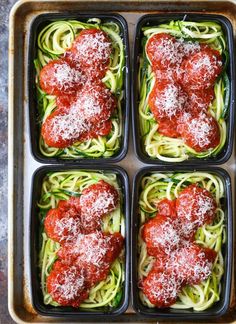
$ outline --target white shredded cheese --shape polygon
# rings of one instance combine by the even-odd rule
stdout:
[[[106,63],[110,56],[112,51],[112,47],[111,42],[107,40],[107,38],[102,31],[98,31],[97,33],[93,34],[87,34],[82,36],[81,40],[79,35],[78,39],[81,41],[75,42],[75,45],[77,52],[76,56],[81,60],[86,63],[86,62],[91,65],[92,65],[96,62],[97,63],[102,63],[100,64]]]
[[[60,292],[61,298],[68,300],[68,301],[73,300],[79,296],[81,292],[84,288],[85,281],[85,277],[82,274],[82,272],[80,272],[78,277],[78,272],[77,267],[73,266],[70,266],[72,267],[66,269],[60,273],[57,274],[56,281],[52,286],[52,290],[51,293],[54,294],[54,293],[59,294]],[[63,276],[63,281],[62,279]]]
[[[181,88],[181,87],[174,83],[169,83],[164,89],[164,90],[159,92],[155,100],[155,104],[161,117],[167,117],[171,118],[179,113],[183,110],[185,105],[187,101],[187,96]]]

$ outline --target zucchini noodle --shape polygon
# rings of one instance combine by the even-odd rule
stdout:
[[[52,208],[56,208],[59,201],[68,199],[72,196],[79,196],[84,188],[96,183],[101,179],[112,185],[118,190],[120,198],[120,203],[118,207],[104,218],[102,224],[102,230],[109,233],[120,232],[123,237],[125,237],[125,222],[122,208],[123,204],[123,199],[122,194],[117,177],[114,173],[108,173],[104,174],[99,172],[90,172],[78,170],[70,170],[72,171],[55,172],[47,175],[43,181],[41,196],[38,206],[40,209],[39,216],[41,225],[40,236],[40,244],[39,263],[41,283],[41,287],[43,295],[44,303],[56,306],[60,306],[57,302],[53,301],[52,297],[47,291],[46,284],[46,280],[52,268],[53,264],[57,258],[57,252],[60,248],[60,244],[48,238],[44,230],[44,221],[47,211]],[[106,280],[100,282],[91,288],[89,296],[80,306],[80,308],[96,308],[104,306],[117,307],[122,299],[125,270],[124,269],[124,250],[121,255],[114,261]]]
[[[167,24],[161,24],[156,27],[143,27],[142,52],[140,60],[138,76],[139,94],[139,123],[142,145],[146,153],[153,159],[157,159],[168,162],[179,162],[187,160],[189,157],[204,158],[217,155],[225,145],[227,131],[226,120],[229,104],[230,90],[228,77],[226,71],[228,60],[228,55],[226,41],[221,26],[214,22],[200,22],[178,21],[172,21]],[[187,41],[196,41],[202,44],[208,44],[210,47],[219,51],[223,58],[224,63],[223,70],[216,82],[214,88],[215,98],[209,107],[209,112],[216,120],[218,124],[220,132],[220,142],[218,146],[205,152],[200,153],[186,145],[181,138],[172,138],[164,136],[158,133],[158,123],[154,118],[148,104],[148,99],[155,82],[155,77],[146,53],[146,46],[148,39],[155,34],[164,32],[170,34],[175,37]]]
[[[121,149],[122,131],[122,106],[124,95],[123,84],[125,61],[124,46],[119,25],[113,22],[102,22],[97,18],[92,18],[86,23],[75,20],[61,21],[53,22],[45,27],[39,34],[37,40],[37,54],[34,63],[36,71],[36,75],[37,97],[40,126],[44,121],[56,108],[56,97],[43,92],[39,84],[39,75],[42,68],[50,61],[58,58],[65,53],[66,50],[71,47],[74,40],[83,29],[95,28],[103,30],[109,37],[112,43],[112,51],[109,68],[105,76],[102,80],[115,96],[117,100],[117,108],[111,117],[112,125],[111,132],[106,136],[99,136],[95,139],[89,139],[84,142],[78,142],[67,148],[61,149],[47,146],[40,134],[39,145],[40,151],[44,156],[51,157],[59,157],[65,159],[111,157],[117,153]]]
[[[191,173],[153,173],[143,177],[141,184],[141,191],[139,199],[140,229],[138,237],[138,249],[139,253],[138,260],[138,276],[139,280],[145,279],[151,269],[155,259],[147,254],[146,243],[142,240],[141,233],[143,224],[150,218],[155,216],[157,212],[156,206],[159,201],[165,198],[170,199],[175,199],[184,188],[190,184],[197,183],[202,187],[211,192],[217,204],[216,216],[212,224],[203,226],[198,229],[195,236],[195,242],[201,246],[213,249],[217,252],[217,256],[210,277],[199,285],[185,286],[179,295],[177,302],[170,308],[181,309],[185,309],[192,308],[197,311],[201,311],[210,307],[220,299],[221,287],[221,279],[224,272],[224,261],[222,253],[222,247],[226,240],[225,217],[221,204],[224,197],[224,186],[222,180],[217,176],[213,174],[204,172],[195,172]],[[140,290],[139,296],[143,304],[148,307],[155,307]]]

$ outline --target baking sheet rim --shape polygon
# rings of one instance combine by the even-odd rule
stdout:
[[[14,306],[14,284],[13,280],[14,266],[14,151],[13,147],[14,141],[14,39],[15,17],[19,8],[25,4],[34,3],[34,0],[20,0],[15,3],[10,12],[9,19],[9,41],[8,64],[8,309],[10,314],[12,318],[16,323],[20,323],[24,324],[30,322],[22,320],[16,312]],[[46,3],[48,2],[55,3],[65,2],[65,0],[40,0],[41,2]],[[236,0],[226,0],[230,3],[236,5]],[[130,3],[134,1],[131,0],[122,0],[122,2]],[[168,2],[168,0],[157,0],[163,3]],[[101,2],[107,2],[110,0],[98,0]],[[76,0],[68,0],[71,2],[79,2]],[[191,2],[199,2],[199,0],[191,0]],[[87,0],[78,0],[81,2],[87,2]],[[180,0],[177,2],[187,2],[184,0]],[[215,2],[223,2],[220,0],[215,0]],[[236,320],[230,323],[235,324]],[[46,322],[36,322],[42,324]],[[145,0],[140,0],[141,2],[145,2]],[[96,2],[96,0],[89,0],[92,1]],[[205,0],[206,2],[211,0]]]

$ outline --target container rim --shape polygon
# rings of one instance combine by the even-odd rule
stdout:
[[[194,164],[199,165],[203,163],[206,165],[220,165],[228,161],[232,154],[234,138],[235,112],[236,105],[235,102],[236,98],[235,91],[235,80],[236,76],[235,71],[235,55],[233,31],[232,23],[228,18],[223,15],[218,14],[182,12],[173,12],[164,13],[146,14],[140,17],[136,25],[132,53],[133,53],[132,76],[132,123],[132,132],[134,140],[134,151],[136,156],[141,162],[158,166],[169,165],[173,164],[178,165],[190,165]],[[156,19],[156,25],[160,20],[164,21],[184,18],[188,20],[188,18],[198,21],[210,20],[215,21],[221,24],[225,30],[225,34],[229,53],[228,75],[230,80],[230,103],[228,109],[228,114],[226,118],[227,126],[227,135],[225,144],[221,151],[214,157],[199,158],[190,156],[188,159],[181,162],[169,162],[149,157],[147,153],[145,153],[140,140],[141,136],[140,132],[138,110],[138,98],[137,79],[138,75],[137,68],[139,66],[138,59],[140,52],[140,47],[139,43],[141,38],[140,36],[141,28],[146,23],[151,20]]]
[[[225,314],[229,308],[230,300],[232,277],[232,260],[231,255],[233,247],[233,242],[234,238],[233,231],[232,193],[231,180],[228,172],[224,169],[218,167],[192,166],[179,166],[166,166],[162,167],[158,166],[151,166],[140,169],[135,175],[133,181],[133,185],[132,198],[133,196],[131,211],[131,240],[133,248],[131,251],[131,303],[136,313],[146,318],[150,318],[180,320],[186,321],[191,320],[207,319],[219,317]],[[222,305],[217,308],[216,302],[208,310],[197,312],[190,310],[172,310],[168,308],[162,310],[155,308],[152,313],[148,312],[149,308],[142,305],[137,293],[138,289],[135,283],[137,276],[137,267],[136,263],[137,259],[137,248],[136,250],[138,223],[138,216],[134,216],[137,214],[139,191],[139,184],[144,175],[149,173],[156,172],[164,173],[171,172],[176,172],[174,171],[183,172],[195,172],[200,171],[208,173],[212,173],[220,176],[224,183],[224,187],[226,200],[225,205],[225,209],[227,209],[226,225],[227,237],[227,242],[224,247],[225,251],[224,262],[224,274],[221,280],[224,280],[225,287],[222,289],[220,301],[217,302],[218,303],[222,300]],[[215,304],[216,309],[213,312],[212,308]]]
[[[90,164],[103,162],[108,163],[115,163],[121,161],[126,155],[128,151],[129,135],[130,107],[131,98],[130,97],[130,60],[129,49],[128,26],[126,19],[121,15],[117,13],[97,13],[94,11],[78,12],[64,11],[66,12],[42,13],[38,15],[31,21],[28,41],[29,45],[27,53],[27,62],[26,89],[29,99],[28,107],[30,138],[30,151],[35,160],[41,163],[52,164],[57,164],[62,163],[70,165],[74,163],[84,164],[85,163]],[[68,19],[75,18],[79,20],[84,20],[92,17],[91,16],[98,18],[109,20],[115,20],[121,26],[121,32],[125,50],[125,67],[123,85],[124,97],[122,107],[122,117],[121,121],[122,127],[122,133],[120,147],[118,151],[112,157],[102,157],[94,158],[90,157],[82,158],[71,158],[49,157],[45,156],[40,152],[38,140],[40,130],[37,119],[38,111],[37,113],[36,92],[36,88],[32,84],[32,79],[34,79],[34,67],[32,58],[35,54],[36,30],[43,23],[47,21],[61,19]],[[36,131],[37,136],[34,135]]]
[[[37,313],[43,316],[64,317],[77,317],[81,319],[94,319],[94,315],[100,318],[108,319],[112,316],[117,316],[123,314],[128,307],[129,303],[130,271],[129,258],[130,260],[130,212],[129,189],[129,178],[126,171],[122,168],[118,166],[106,165],[101,166],[97,164],[90,166],[84,164],[82,165],[77,165],[50,165],[42,166],[35,170],[32,177],[30,213],[30,225],[29,234],[30,238],[28,247],[30,252],[30,291],[32,299],[32,303],[33,307]],[[121,304],[113,310],[106,312],[99,310],[84,311],[76,309],[68,309],[62,306],[58,311],[57,307],[47,310],[45,305],[41,303],[38,297],[38,291],[37,289],[39,285],[38,271],[37,264],[34,264],[34,261],[37,257],[38,251],[36,247],[35,230],[35,225],[33,222],[35,204],[39,195],[36,191],[40,189],[36,187],[36,179],[41,183],[43,178],[49,172],[55,172],[66,171],[69,170],[82,170],[94,172],[95,171],[107,173],[117,173],[121,185],[123,189],[122,191],[123,195],[123,210],[125,218],[125,278],[123,288],[123,296]]]

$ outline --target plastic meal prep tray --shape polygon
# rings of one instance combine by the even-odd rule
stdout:
[[[149,166],[142,169],[137,173],[134,179],[133,184],[132,220],[131,226],[133,247],[132,250],[131,272],[132,298],[132,303],[137,312],[148,318],[153,317],[151,318],[166,319],[164,318],[182,320],[186,319],[190,320],[195,319],[195,320],[208,319],[218,316],[222,316],[227,310],[229,305],[230,299],[231,273],[232,265],[231,253],[233,246],[233,222],[232,208],[231,185],[230,177],[226,171],[220,168],[210,167],[207,168],[201,167],[182,166],[158,167]],[[174,173],[172,172],[184,173],[199,172],[197,171],[210,173],[219,176],[223,182],[225,195],[222,209],[225,211],[226,236],[227,240],[223,248],[224,266],[224,274],[221,280],[222,286],[220,301],[216,303],[207,310],[199,312],[188,309],[158,309],[145,307],[141,302],[139,298],[139,290],[137,284],[138,280],[137,273],[138,268],[137,265],[138,252],[137,245],[138,241],[137,239],[140,226],[138,209],[139,207],[138,200],[139,202],[140,186],[141,182],[144,176],[153,173]]]
[[[128,28],[125,19],[121,16],[117,14],[101,14],[91,13],[87,14],[77,13],[71,13],[52,13],[39,15],[35,18],[30,27],[28,61],[28,93],[29,103],[30,125],[31,147],[32,153],[36,160],[43,163],[51,163],[55,164],[60,162],[65,163],[81,162],[86,161],[86,163],[111,162],[118,162],[126,155],[128,147],[129,120],[130,112],[130,68],[128,52],[129,51]],[[124,79],[123,81],[124,97],[122,101],[122,136],[119,151],[109,158],[73,158],[63,159],[59,157],[46,157],[40,152],[39,143],[40,128],[39,123],[39,116],[37,104],[37,90],[35,82],[35,78],[36,72],[34,64],[34,60],[37,52],[37,38],[41,30],[52,22],[60,20],[77,20],[85,22],[90,18],[96,17],[95,16],[103,22],[114,22],[119,25],[124,46],[125,54],[125,68],[123,71]]]
[[[58,0],[45,0],[39,1],[23,0],[16,3],[10,14],[9,71],[9,180],[9,266],[9,285],[8,293],[10,314],[17,323],[53,323],[100,322],[105,321],[95,316],[93,320],[80,320],[79,318],[49,317],[42,316],[35,312],[32,306],[32,300],[30,290],[30,258],[29,239],[31,186],[32,176],[37,168],[43,165],[33,158],[30,147],[30,135],[28,107],[29,101],[27,90],[27,78],[28,64],[27,55],[29,47],[29,33],[32,22],[38,15],[46,13],[86,13],[91,12],[99,14],[109,14],[117,13],[123,16],[128,23],[130,44],[132,49],[132,43],[137,22],[140,17],[146,14],[168,14],[172,12],[220,14],[225,16],[232,22],[234,37],[236,32],[236,1],[200,1],[196,0],[188,1],[180,1],[152,0],[142,1],[124,0],[120,1],[94,0]],[[232,252],[233,264],[230,307],[229,311],[222,317],[209,319],[205,323],[236,323],[235,282],[234,262],[235,252],[235,247]],[[133,144],[130,137],[128,154],[118,165],[122,166],[128,173],[131,182],[133,176],[139,168],[145,166],[135,156],[133,150]],[[109,320],[113,322],[157,322],[157,318],[149,319],[137,315],[131,305],[124,314]],[[222,167],[228,171],[231,177],[233,197],[233,211],[235,211],[235,151],[232,156]],[[168,323],[173,322],[172,318],[164,320]],[[86,160],[84,165],[89,168]],[[202,319],[197,321],[204,323]],[[103,167],[103,163],[99,165]]]
[[[129,300],[129,283],[130,265],[129,261],[130,257],[130,247],[129,243],[130,239],[130,227],[129,225],[130,221],[129,180],[125,171],[119,167],[105,166],[101,166],[97,165],[88,167],[84,165],[74,165],[72,166],[44,166],[40,168],[34,173],[32,181],[31,210],[30,233],[30,255],[31,277],[31,284],[33,304],[35,309],[42,315],[74,317],[82,319],[94,319],[94,316],[104,319],[104,318],[108,319],[124,312],[128,306]],[[41,196],[42,184],[44,178],[48,173],[66,171],[73,171],[76,170],[82,170],[90,172],[94,172],[113,173],[117,175],[117,181],[121,190],[122,200],[123,205],[121,207],[125,221],[125,268],[124,266],[125,276],[122,299],[119,306],[106,312],[102,307],[98,309],[84,310],[67,307],[56,307],[48,305],[44,305],[43,300],[42,291],[40,285],[38,262],[39,248],[39,229],[40,225],[37,215],[39,211],[37,204]]]
[[[138,80],[139,58],[141,51],[141,41],[143,37],[142,28],[146,26],[156,26],[162,23],[166,23],[172,20],[180,20],[201,22],[204,21],[212,21],[220,24],[225,35],[229,54],[229,60],[226,72],[229,76],[230,88],[230,103],[226,120],[227,129],[226,142],[221,152],[214,157],[205,158],[203,159],[192,157],[182,162],[176,163],[177,164],[196,164],[201,165],[204,160],[204,164],[221,164],[227,161],[231,157],[233,146],[233,136],[235,117],[235,59],[234,42],[232,24],[226,17],[220,15],[198,14],[200,13],[189,14],[184,12],[182,13],[165,13],[150,15],[145,15],[140,18],[137,24],[134,46],[133,69],[133,75],[132,79],[133,83],[132,100],[133,112],[132,116],[134,145],[136,154],[141,161],[148,164],[163,165],[169,165],[174,162],[169,162],[163,161],[149,157],[145,151],[141,142],[141,136],[139,123],[140,119],[138,111]]]

